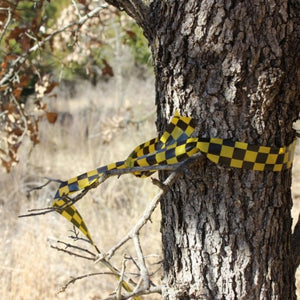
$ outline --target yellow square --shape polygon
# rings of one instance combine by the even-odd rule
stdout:
[[[182,129],[178,128],[180,127],[175,127],[172,132],[171,134],[173,139],[176,140],[178,139],[183,132]]]
[[[288,153],[285,153],[284,156],[283,163],[287,163],[288,161]]]
[[[186,135],[190,137],[194,131],[194,128],[190,126],[188,126],[185,131]]]
[[[234,150],[234,148],[233,147],[225,146],[223,145],[221,149],[221,151],[220,155],[224,157],[232,158]]]
[[[95,169],[95,170],[90,171],[86,174],[90,177],[91,176],[98,175],[98,171]]]
[[[216,138],[212,138],[211,137],[210,142],[216,144],[221,144],[222,146],[223,142],[223,139]]]
[[[82,218],[80,217],[78,213],[76,213],[74,214],[72,219],[75,220],[79,225],[82,221]]]
[[[155,150],[155,144],[153,144],[149,146],[149,153],[156,151]]]
[[[189,157],[198,152],[199,152],[199,149],[196,147],[193,148],[187,152],[186,153]]]
[[[265,167],[265,164],[259,163],[255,163],[253,167],[253,170],[259,171],[263,171]]]
[[[242,168],[243,162],[243,161],[235,159],[231,159],[230,166],[230,167],[241,168]]]
[[[247,150],[249,151],[246,151],[244,158],[244,161],[253,162],[255,162],[257,156],[257,152],[251,151]]]
[[[62,211],[61,213],[64,217],[70,221],[72,218],[73,217],[66,212],[67,211]]]
[[[277,154],[269,154],[266,161],[266,164],[275,164],[278,156]]]
[[[207,142],[197,142],[197,147],[201,152],[208,153],[209,145],[209,143]]]
[[[147,166],[148,164],[147,160],[145,159],[147,158],[142,158],[137,160],[137,164],[140,166]]]
[[[209,154],[207,154],[207,158],[213,162],[218,163],[219,162],[219,158],[221,158],[217,155]]]
[[[282,166],[284,165],[281,164],[275,164],[274,169],[273,167],[273,171],[281,171],[282,170]]]
[[[175,148],[175,155],[177,156],[182,154],[185,153],[185,144],[178,146]]]
[[[166,160],[165,156],[165,152],[161,152],[156,155],[156,159],[157,163],[158,163],[162,162]]]
[[[173,158],[167,159],[167,164],[174,164],[178,163],[178,161],[176,157],[171,157]]]
[[[260,146],[258,152],[263,153],[269,153],[271,149],[270,147]]]
[[[168,132],[163,132],[165,133],[161,136],[160,140],[162,143],[166,143],[166,142],[168,139],[170,135]]]
[[[89,185],[90,185],[90,183],[88,179],[86,178],[79,180],[78,183],[79,188],[84,188]]]
[[[60,207],[64,205],[65,205],[66,201],[63,199],[57,199],[59,200],[55,200],[53,204],[51,205],[56,207]]]
[[[59,195],[62,196],[68,194],[69,194],[69,188],[67,184],[66,186],[65,186],[61,188],[59,188]]]
[[[73,183],[77,181],[77,177],[74,177],[68,180],[68,184],[69,184]]]
[[[286,152],[286,147],[281,147],[280,149],[279,147],[279,152],[277,153],[282,154]]]
[[[248,146],[248,144],[243,142],[236,141],[235,143],[235,147],[241,149],[246,150]]]

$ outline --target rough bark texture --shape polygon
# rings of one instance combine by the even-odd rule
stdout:
[[[255,144],[280,147],[291,143],[295,136],[292,125],[299,115],[300,76],[299,72],[300,58],[299,20],[295,1],[280,0],[276,1],[230,1],[163,0],[151,2],[147,9],[149,14],[138,22],[144,25],[144,31],[149,40],[153,55],[156,80],[158,119],[157,126],[161,132],[176,110],[197,120],[197,136],[229,138]],[[165,279],[164,299],[295,299],[295,273],[293,253],[291,247],[291,170],[275,173],[224,168],[206,161],[193,167],[175,186],[161,204]]]

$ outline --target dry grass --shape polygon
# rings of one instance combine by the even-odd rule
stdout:
[[[41,143],[33,149],[28,157],[29,146],[23,147],[20,164],[9,174],[2,173],[0,184],[1,193],[0,204],[1,229],[0,240],[2,246],[0,272],[0,299],[75,299],[102,299],[115,289],[116,280],[108,276],[98,276],[77,282],[60,295],[56,293],[73,276],[105,270],[98,265],[52,250],[49,246],[49,241],[58,239],[66,241],[70,241],[67,237],[71,228],[70,224],[58,215],[54,214],[32,218],[20,219],[16,217],[28,209],[48,206],[58,185],[52,184],[39,191],[27,196],[28,188],[44,183],[43,176],[65,179],[110,162],[124,159],[136,145],[155,135],[154,116],[139,124],[127,124],[130,119],[138,120],[143,118],[145,114],[154,111],[153,81],[132,79],[121,92],[116,82],[102,83],[95,88],[87,85],[78,85],[75,98],[61,92],[56,99],[49,99],[49,107],[62,113],[59,120],[53,126],[44,119],[41,125]],[[111,179],[82,199],[78,206],[88,225],[95,241],[103,251],[109,250],[130,228],[141,215],[144,209],[157,191],[148,179],[141,180],[129,175]],[[160,255],[159,209],[152,218],[153,223],[144,227],[142,242],[146,255]],[[296,157],[293,191],[295,202],[294,217],[300,210],[299,200],[300,194],[300,179],[299,156]],[[124,252],[135,257],[134,248],[129,243],[123,252],[119,252],[114,262],[119,266]],[[148,259],[149,264],[160,259],[158,256]],[[146,299],[160,299],[159,296],[150,296]]]
[[[102,165],[119,160],[125,159],[136,145],[155,136],[153,80],[142,81],[136,79],[128,82],[123,91],[118,90],[117,82],[103,83],[94,88],[86,84],[78,85],[75,98],[69,97],[66,93],[59,95],[57,99],[49,99],[49,109],[62,112],[57,122],[53,125],[44,120],[41,124],[41,143],[33,149],[28,158],[28,147],[23,147],[19,165],[9,174],[1,173],[1,208],[0,212],[2,222],[0,238],[2,246],[0,272],[0,299],[100,299],[114,291],[117,281],[109,276],[98,276],[77,282],[63,293],[57,295],[57,291],[72,277],[92,272],[109,271],[99,265],[52,250],[49,246],[49,241],[58,239],[70,242],[67,237],[72,228],[68,222],[55,213],[33,218],[18,219],[17,216],[31,208],[48,207],[58,185],[52,184],[39,191],[31,193],[28,198],[27,190],[44,182],[43,176],[65,179]],[[137,220],[158,189],[148,179],[138,179],[130,174],[119,178],[111,178],[101,186],[89,193],[78,205],[95,241],[102,251],[107,251],[124,236]],[[153,223],[142,230],[142,242],[147,256],[156,255],[148,259],[149,264],[160,260],[159,209],[152,218]],[[120,269],[120,262],[124,253],[135,256],[134,248],[130,242],[113,260]],[[138,124],[128,124],[129,120],[141,120],[145,113],[154,112],[147,120]],[[149,299],[160,299],[156,295]],[[105,132],[105,136],[98,133]],[[151,269],[158,269],[157,265]]]

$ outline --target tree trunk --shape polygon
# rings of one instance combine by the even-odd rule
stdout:
[[[176,110],[183,115],[192,116],[197,122],[197,136],[202,137],[214,137],[236,140],[259,145],[282,147],[290,144],[296,136],[291,126],[299,116],[300,76],[300,38],[299,19],[292,1],[283,0],[279,1],[238,1],[188,0],[154,1],[147,7],[149,18],[149,23],[130,12],[143,27],[152,49],[156,79],[156,102],[158,114],[157,127],[161,133]],[[280,172],[263,172],[223,167],[207,161],[194,165],[174,187],[161,203],[162,217],[161,227],[163,244],[165,277],[163,298],[170,299],[295,299],[295,260],[291,245],[291,169]],[[125,1],[109,1],[120,2],[126,8]]]
[[[282,147],[290,144],[295,136],[291,124],[297,119],[299,110],[299,43],[293,31],[292,13],[287,1],[262,3],[258,1],[233,3],[229,1],[191,1],[163,1],[157,4],[154,20],[158,21],[156,39],[152,46],[157,82],[158,127],[162,130],[168,119],[176,110],[197,120],[199,136],[238,140],[254,144]],[[295,289],[293,259],[291,249],[291,171],[276,172],[262,172],[225,168],[206,161],[203,165],[197,165],[180,180],[161,204],[162,214],[162,234],[164,254],[165,286],[164,298],[171,299],[295,299]]]

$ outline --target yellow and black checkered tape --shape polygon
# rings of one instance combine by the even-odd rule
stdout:
[[[135,148],[125,161],[121,161],[107,165],[85,173],[61,183],[54,200],[53,205],[57,210],[75,226],[94,244],[90,234],[82,218],[68,197],[73,193],[86,188],[90,186],[98,180],[107,170],[120,169],[131,167],[140,166],[171,165],[185,160],[200,151],[211,161],[225,167],[242,168],[258,171],[271,171],[275,172],[290,168],[293,161],[295,146],[295,141],[288,146],[279,148],[253,145],[243,142],[214,138],[202,138],[192,137],[195,128],[193,119],[189,117],[182,117],[177,112],[160,138],[154,138],[142,144]],[[133,172],[132,174],[139,177],[147,177],[156,171],[148,171],[146,172]]]

